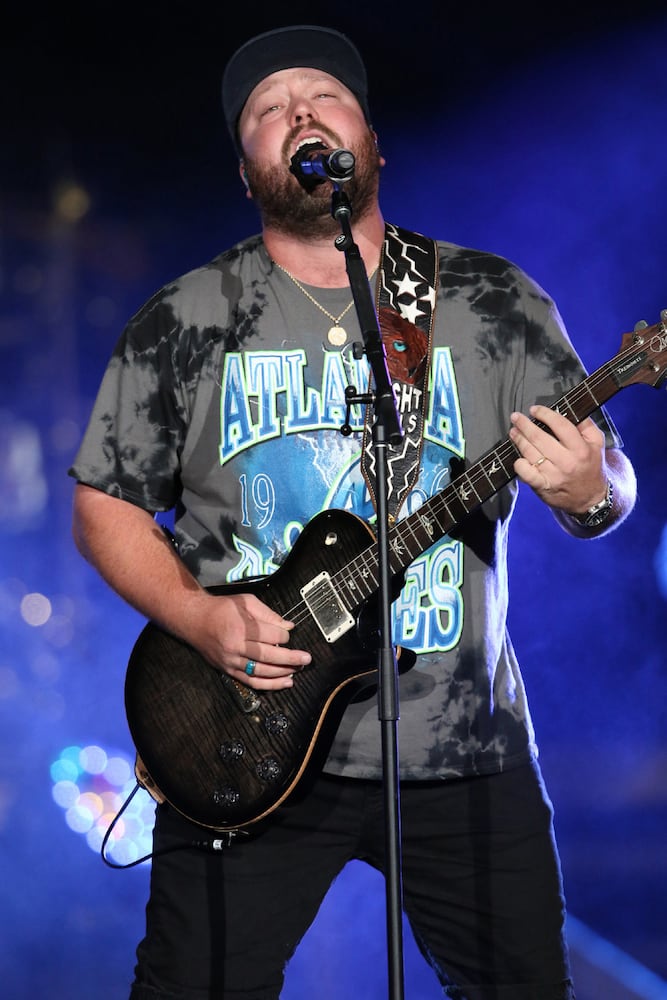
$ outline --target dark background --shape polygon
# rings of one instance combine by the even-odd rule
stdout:
[[[74,551],[69,532],[71,483],[66,475],[109,353],[125,320],[160,285],[258,228],[253,206],[245,200],[219,107],[221,69],[237,45],[259,31],[296,22],[329,24],[353,36],[368,63],[374,121],[384,154],[383,203],[387,219],[428,234],[504,254],[526,268],[555,298],[582,357],[591,371],[611,358],[639,318],[655,324],[667,302],[666,12],[658,4],[565,4],[528,8],[429,2],[417,5],[341,3],[316,13],[310,5],[205,6],[181,3],[24,6],[4,13],[0,54],[0,295],[0,856],[4,878],[0,914],[0,980],[4,996],[112,1000],[126,996],[136,941],[141,934],[149,866],[113,872],[98,859],[101,834],[131,787],[132,754],[121,693],[127,656],[143,622],[105,589]],[[667,403],[664,392],[632,385],[608,405],[637,471],[640,501],[630,520],[606,539],[583,544],[565,536],[527,490],[522,490],[512,541],[511,628],[525,675],[556,815],[570,909],[570,938],[579,975],[580,998],[667,998],[666,716],[667,518],[665,514]],[[332,892],[288,972],[285,997],[355,995],[373,1000],[386,994],[383,892],[378,878],[352,865]],[[113,849],[116,860],[132,859],[149,849],[150,801],[133,801]],[[437,987],[406,936],[407,1000],[437,997]]]

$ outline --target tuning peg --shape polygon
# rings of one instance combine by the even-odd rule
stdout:
[[[647,328],[648,324],[646,320],[641,320],[636,322],[634,326],[634,332],[639,332],[642,330]]]
[[[660,317],[661,315],[661,320],[663,323],[667,323],[667,308],[661,310]]]

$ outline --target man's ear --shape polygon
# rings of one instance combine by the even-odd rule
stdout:
[[[246,195],[248,198],[252,198],[249,187],[249,183],[247,173],[243,159],[239,160],[239,173],[246,190]]]
[[[379,147],[379,143],[377,134],[375,130],[371,129],[371,134],[372,134],[379,160],[380,166],[383,167],[386,165],[386,161],[384,157],[381,153]]]

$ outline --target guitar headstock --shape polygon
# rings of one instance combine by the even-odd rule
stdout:
[[[621,350],[614,360],[614,374],[621,387],[635,383],[645,383],[659,389],[667,376],[667,309],[662,309],[660,322],[650,326],[643,320],[636,324],[633,332],[624,335]]]

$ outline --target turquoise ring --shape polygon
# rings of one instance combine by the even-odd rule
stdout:
[[[245,673],[249,676],[253,676],[256,666],[256,662],[252,660],[248,660],[246,664],[245,669]]]

